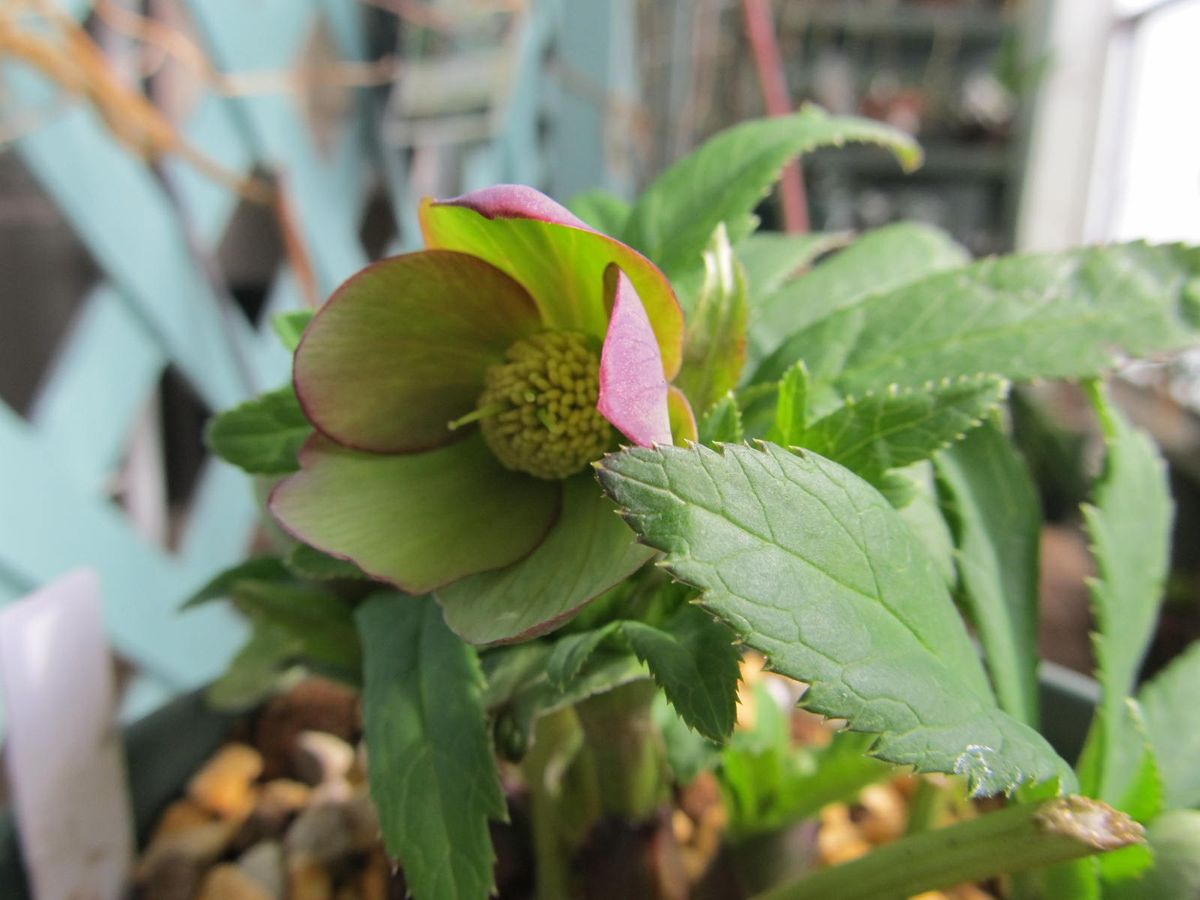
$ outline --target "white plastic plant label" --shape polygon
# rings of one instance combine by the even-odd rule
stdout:
[[[102,618],[99,576],[92,570],[79,570],[0,610],[0,671],[7,716],[7,767],[30,885],[37,900],[113,900],[124,896],[133,855],[133,834],[122,748],[115,722],[115,693],[112,666]]]

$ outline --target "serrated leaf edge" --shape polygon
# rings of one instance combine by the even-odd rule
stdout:
[[[701,592],[691,602],[724,624],[733,632],[735,645],[751,647],[763,656],[763,669],[791,679],[774,667],[770,654],[749,642],[749,636],[741,632],[735,624],[716,613],[704,602],[710,590],[680,578],[670,568],[672,551],[656,546],[645,539],[632,524],[637,517],[628,507],[617,504],[617,512],[634,533],[636,541],[663,553],[654,565],[664,570],[673,582],[686,585]],[[844,723],[842,730],[873,736],[865,753],[890,764],[917,770],[913,764],[895,760],[884,755],[885,733],[855,728],[853,719],[842,716],[832,716],[811,708],[804,702],[812,686],[820,682],[814,681],[801,682],[806,688],[797,705],[821,717],[825,722]],[[757,452],[766,452],[767,446],[775,446],[801,458],[820,455],[802,448],[786,448],[761,439],[754,439],[753,443],[714,442],[711,446],[689,443],[688,450],[711,450],[724,456],[725,447],[742,446]],[[966,778],[969,795],[976,797],[987,795],[968,762],[971,755],[985,749],[995,752],[994,748],[984,748],[977,745],[969,745],[957,756],[953,774]],[[1006,781],[999,787],[1006,796],[1010,796],[1021,786],[1035,783],[1031,775],[1024,780]],[[606,472],[605,461],[618,455],[619,451],[608,452],[592,464],[602,485]],[[1060,774],[1036,783],[1059,780],[1059,794],[1064,792]],[[903,737],[903,732],[896,732],[891,738]],[[621,450],[646,449],[621,447]]]

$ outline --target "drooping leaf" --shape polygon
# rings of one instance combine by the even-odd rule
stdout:
[[[277,475],[289,473],[299,469],[298,452],[313,430],[300,407],[292,387],[288,386],[262,395],[218,415],[209,423],[206,435],[207,444],[217,456],[251,474]]]
[[[701,443],[710,444],[715,442],[728,443],[737,443],[743,441],[744,435],[740,413],[735,395],[729,393],[716,402],[700,420],[698,439]]]
[[[797,359],[805,359],[814,381],[828,383],[844,395],[884,389],[893,384],[910,387],[941,378],[990,372],[1015,380],[1090,377],[1108,368],[1121,350],[1134,356],[1181,346],[1195,339],[1198,310],[1189,286],[1200,272],[1200,249],[1175,245],[1149,246],[1137,243],[1053,253],[1021,255],[979,261],[963,268],[931,275],[893,291],[874,295],[817,322],[792,336],[756,370],[753,382],[778,380]]]
[[[1085,786],[1093,796],[1114,804],[1120,803],[1137,770],[1140,741],[1128,742],[1126,699],[1133,693],[1138,671],[1155,625],[1168,570],[1173,509],[1165,465],[1151,438],[1131,427],[1120,412],[1107,401],[1098,385],[1092,384],[1092,395],[1104,428],[1107,450],[1105,470],[1094,490],[1095,505],[1086,505],[1082,510],[1100,575],[1090,584],[1097,629],[1093,638],[1101,693],[1100,707],[1088,740],[1096,743],[1094,768]]]
[[[360,648],[349,605],[333,595],[322,590],[264,581],[242,580],[233,585],[233,596],[240,608],[253,617],[262,619],[288,632],[298,640],[306,657],[333,667],[350,678],[357,678],[360,664]]]
[[[287,350],[294,352],[298,346],[305,330],[315,314],[315,310],[309,309],[289,311],[277,314],[271,318],[271,326]]]
[[[416,897],[452,900],[482,900],[494,891],[493,859],[487,820],[505,820],[506,808],[485,725],[482,673],[474,650],[448,630],[433,599],[387,594],[374,595],[355,613],[366,656],[363,701],[371,791],[378,810],[385,847],[401,863],[410,889]]]
[[[707,409],[736,386],[740,378],[746,350],[747,291],[744,273],[731,248],[724,224],[718,226],[703,254],[705,278],[694,308],[689,311],[683,365],[676,382],[696,409]]]
[[[1139,698],[1147,733],[1164,785],[1166,807],[1171,808],[1194,808],[1200,805],[1200,767],[1196,764],[1200,756],[1200,704],[1197,700],[1197,687],[1200,683],[1200,641],[1193,644],[1139,691]]]
[[[878,143],[893,151],[905,166],[913,169],[920,161],[920,150],[909,136],[870,120],[850,117],[833,117],[810,105],[795,115],[747,122],[722,132],[663,173],[636,201],[625,232],[626,239],[656,261],[670,276],[698,264],[703,249],[717,224],[725,221],[735,242],[750,233],[749,214],[777,179],[784,165],[792,158],[819,146],[849,142]]]
[[[1037,655],[1038,593],[1041,511],[1036,489],[1024,464],[1007,437],[992,424],[984,424],[935,458],[939,489],[946,515],[954,533],[961,602],[975,624],[1001,708],[1025,723],[1038,725]]]
[[[867,395],[859,399],[849,398],[840,408],[808,425],[792,441],[839,463],[873,484],[880,484],[885,471],[926,459],[956,441],[976,427],[984,416],[999,405],[1007,393],[1007,382],[994,376],[983,375],[930,384],[918,389],[898,389]],[[781,386],[781,406],[785,395]]]
[[[874,755],[921,770],[964,774],[975,792],[1008,791],[1022,782],[1058,777],[1073,785],[1073,774],[1040,735],[997,708],[981,665],[940,576],[897,514],[875,490],[846,470],[814,454],[797,455],[769,444],[761,450],[728,445],[721,454],[705,447],[637,449],[607,456],[598,467],[602,484],[624,510],[628,522],[650,544],[667,552],[666,566],[676,578],[702,588],[701,604],[729,624],[746,643],[764,653],[776,671],[810,684],[803,704],[819,714],[848,719],[851,729],[877,734]]]
[[[563,513],[544,541],[530,555],[505,569],[464,578],[437,591],[448,625],[463,638],[478,645],[527,638],[557,627],[590,601],[638,569],[653,555],[651,550],[634,542],[633,535],[589,476],[581,475],[564,482]]]
[[[632,206],[624,199],[604,189],[594,189],[575,196],[567,205],[571,212],[597,230],[617,238],[621,237]]]
[[[621,630],[638,657],[646,663],[654,678],[678,713],[696,731],[715,742],[725,741],[734,725],[740,654],[727,627],[697,607],[687,603],[659,627],[632,620],[621,622]]]
[[[222,572],[213,578],[188,598],[180,609],[187,610],[212,601],[231,597],[233,587],[240,581],[246,580],[288,582],[293,581],[290,571],[281,559],[275,556],[260,556],[249,559]]]
[[[223,710],[246,711],[258,704],[278,685],[284,665],[303,655],[303,641],[287,630],[260,618],[253,626],[251,636],[234,657],[226,670],[206,691],[206,700],[215,708]]]
[[[931,227],[914,223],[898,223],[868,232],[849,246],[823,261],[810,272],[780,287],[754,304],[750,327],[751,357],[757,362],[765,358],[790,336],[819,319],[852,306],[872,295],[893,290],[936,272],[959,267],[969,262],[969,255],[945,233]]]

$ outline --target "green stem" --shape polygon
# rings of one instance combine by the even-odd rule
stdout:
[[[665,752],[651,711],[656,689],[652,681],[641,679],[583,701],[576,708],[596,775],[605,812],[636,822],[654,819],[667,791]]]
[[[1127,816],[1098,801],[1076,796],[1055,798],[1039,804],[1018,805],[952,826],[909,836],[850,862],[818,871],[804,878],[759,895],[755,900],[814,900],[837,897],[841,900],[873,900],[904,897],[1013,872],[1019,872],[1143,842],[1143,829]]]
[[[540,718],[535,726],[534,741],[521,766],[530,794],[535,863],[536,893],[537,900],[561,900],[575,895],[572,872],[573,857],[589,830],[600,815],[600,804],[595,777],[583,748],[583,734],[574,710],[569,707]]]
[[[910,836],[929,830],[934,827],[944,806],[944,787],[928,778],[918,776],[917,787],[909,803],[909,812],[905,835]]]

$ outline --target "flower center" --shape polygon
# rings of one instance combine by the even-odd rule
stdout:
[[[485,442],[504,466],[545,479],[561,479],[576,473],[601,455],[611,441],[611,426],[596,408],[599,389],[599,360],[584,335],[572,332],[543,332],[513,343],[506,351],[506,362],[489,367],[485,376],[485,386],[474,412],[451,424],[452,428],[478,419]]]

